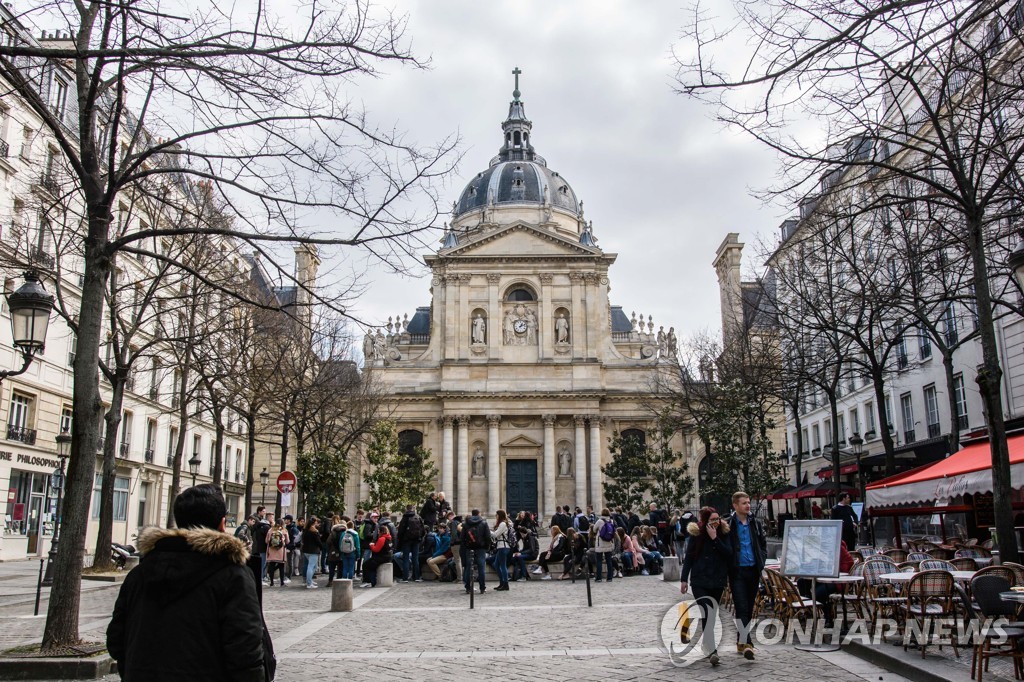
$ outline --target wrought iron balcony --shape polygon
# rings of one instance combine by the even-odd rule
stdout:
[[[119,453],[122,458],[128,458],[130,451],[130,442],[122,442],[119,446]]]
[[[969,430],[969,419],[967,415],[957,415],[958,426],[959,430],[964,431]]]
[[[0,140],[0,158],[8,158],[9,154],[9,145],[5,140]]]
[[[36,440],[36,429],[29,429],[18,425],[8,424],[7,439],[10,440],[19,441],[29,445],[34,445]]]
[[[48,269],[52,269],[54,264],[54,257],[53,255],[38,247],[30,247],[28,250],[28,260],[31,262]]]
[[[173,468],[174,462],[174,458],[173,454],[168,454],[166,458],[166,466],[169,468]]]
[[[908,430],[904,432],[904,441],[907,445],[916,441],[916,435],[914,430]]]
[[[941,426],[938,424],[928,424],[928,438],[934,438],[940,435],[941,431]]]
[[[54,195],[58,195],[60,188],[56,180],[51,173],[42,173],[40,176],[39,185]]]
[[[144,461],[147,463],[153,463],[155,454],[155,449],[151,448],[147,448],[144,452]]]

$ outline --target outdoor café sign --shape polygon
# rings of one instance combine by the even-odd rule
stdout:
[[[934,497],[937,499],[946,498],[950,498],[963,495],[968,492],[969,482],[967,475],[960,475],[941,479],[936,482]]]

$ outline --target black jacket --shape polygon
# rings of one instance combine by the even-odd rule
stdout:
[[[264,519],[258,519],[251,531],[252,537],[252,553],[257,554],[265,554],[267,551],[267,536],[272,526]]]
[[[428,497],[424,503],[421,512],[421,516],[428,531],[432,531],[437,524],[438,516],[438,509],[436,501],[432,498]]]
[[[695,586],[706,589],[723,589],[727,583],[733,561],[733,553],[728,523],[724,521],[719,525],[717,538],[713,539],[705,535],[702,539],[698,524],[693,522],[688,524],[687,531],[691,537],[687,543],[681,573],[681,582],[687,582]]]
[[[302,533],[301,540],[302,552],[306,554],[320,554],[324,545],[319,533],[311,530],[307,527]]]
[[[425,525],[422,520],[414,511],[406,511],[399,523],[397,531],[397,540],[400,545],[411,543],[419,543],[425,535],[426,530]]]
[[[752,548],[754,556],[754,566],[759,576],[763,569],[767,558],[767,538],[762,525],[754,516],[748,515],[748,522],[750,526]],[[740,532],[738,528],[739,522],[734,511],[726,520],[731,530],[728,536],[733,555],[732,566],[734,571],[738,568],[740,557]]]
[[[833,520],[842,520],[844,537],[848,534],[856,533],[858,521],[857,515],[851,505],[836,504],[831,510],[830,517]]]
[[[192,682],[232,680],[257,682],[264,680],[264,627],[252,571],[246,565],[248,553],[242,542],[230,535],[211,529],[169,530],[149,527],[139,534],[139,548],[143,556],[139,566],[128,574],[119,592],[107,631],[107,647],[123,680],[155,681],[188,680]]]

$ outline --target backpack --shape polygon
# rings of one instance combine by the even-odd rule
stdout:
[[[408,520],[406,530],[407,536],[412,540],[420,541],[424,535],[424,527],[422,519],[418,516],[411,516]]]
[[[281,548],[285,544],[283,534],[283,532],[279,530],[276,530],[271,533],[270,541],[269,543],[271,547],[276,548]]]
[[[577,529],[581,532],[588,532],[590,528],[590,521],[586,515],[580,514],[577,518]]]
[[[609,542],[613,540],[615,536],[615,526],[611,521],[605,520],[599,531],[599,536],[602,541]]]
[[[457,579],[457,572],[454,564],[454,560],[448,560],[442,568],[440,579],[441,582],[455,582]]]
[[[345,530],[342,535],[339,543],[339,547],[342,554],[350,554],[356,551],[356,542],[354,537],[354,533],[350,530]]]
[[[467,547],[474,549],[489,549],[491,542],[491,535],[489,526],[485,520],[482,520],[468,530],[468,538]]]

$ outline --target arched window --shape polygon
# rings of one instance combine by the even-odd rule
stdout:
[[[531,301],[537,300],[534,295],[530,290],[525,288],[517,288],[510,291],[505,299],[510,302]]]
[[[632,454],[640,454],[643,450],[646,444],[646,435],[644,431],[636,428],[632,428],[621,431],[621,435],[623,442],[623,451]]]
[[[399,432],[398,436],[399,444],[399,453],[407,456],[412,454],[417,447],[422,447],[423,443],[423,435],[421,431],[413,429],[408,429]]]

